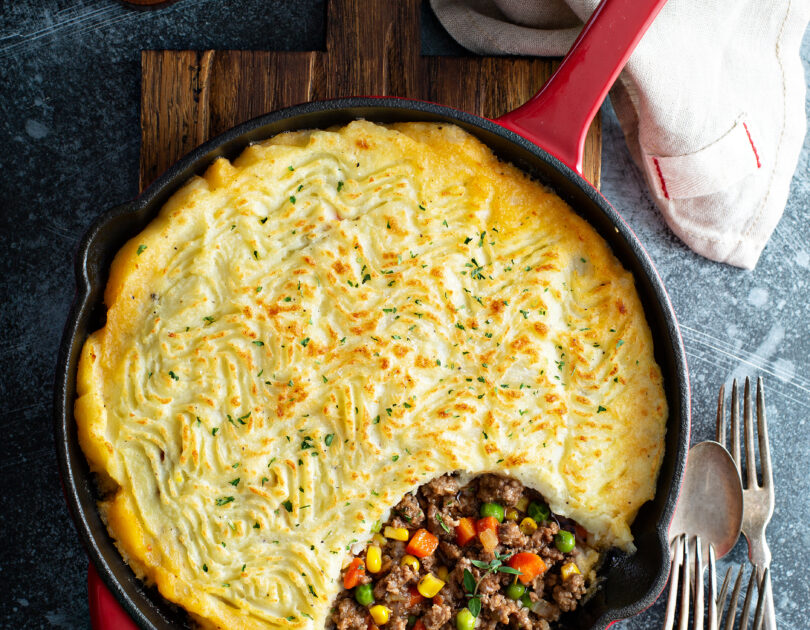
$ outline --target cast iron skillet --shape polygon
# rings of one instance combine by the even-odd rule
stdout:
[[[274,112],[243,124],[202,145],[174,165],[137,199],[106,212],[92,225],[81,242],[76,261],[77,293],[66,325],[59,354],[55,392],[56,447],[65,494],[78,531],[99,576],[131,618],[142,628],[161,629],[189,627],[187,615],[137,579],[118,553],[96,509],[98,493],[78,442],[73,412],[77,366],[81,348],[89,333],[104,325],[103,293],[112,259],[125,242],[146,227],[169,197],[194,174],[201,174],[216,157],[236,158],[247,145],[285,131],[343,125],[360,118],[382,123],[420,121],[457,124],[481,140],[503,158],[550,186],[599,232],[634,279],[654,339],[656,359],[662,370],[669,411],[664,458],[654,499],[642,507],[631,529],[638,551],[632,555],[610,551],[600,575],[605,579],[596,595],[566,620],[571,627],[603,629],[615,621],[638,613],[653,603],[666,583],[669,566],[668,530],[681,483],[689,440],[690,414],[688,375],[682,341],[668,295],[645,250],[617,212],[580,174],[583,142],[589,123],[623,64],[665,0],[606,0],[597,10],[555,75],[530,102],[496,122],[437,104],[394,98],[351,98],[304,104]],[[95,627],[115,627],[116,605],[94,579],[90,579],[91,611]]]

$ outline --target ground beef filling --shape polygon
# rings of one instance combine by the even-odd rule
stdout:
[[[344,590],[338,595],[331,618],[338,630],[440,630],[493,630],[500,627],[546,630],[564,613],[575,609],[585,592],[585,580],[576,564],[577,548],[585,549],[584,531],[569,520],[551,514],[541,496],[516,480],[488,473],[461,487],[456,475],[441,476],[404,497],[380,532],[343,572]]]

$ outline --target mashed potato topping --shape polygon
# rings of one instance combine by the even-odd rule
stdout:
[[[76,412],[80,441],[91,466],[112,490],[100,506],[118,546],[134,570],[207,627],[323,627],[338,589],[342,565],[407,492],[446,472],[500,472],[542,493],[553,512],[575,519],[593,535],[594,546],[633,549],[629,526],[640,506],[652,497],[662,456],[667,409],[649,330],[632,280],[600,237],[555,194],[497,158],[476,139],[454,126],[414,123],[383,126],[360,120],[340,129],[291,132],[249,147],[233,163],[221,158],[174,195],[151,224],[116,255],[105,295],[107,324],[87,339],[80,363]]]

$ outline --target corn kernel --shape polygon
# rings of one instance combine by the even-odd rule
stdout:
[[[373,542],[381,546],[384,546],[387,542],[386,538],[381,534],[379,533],[375,533],[372,537]]]
[[[449,572],[447,567],[443,566],[439,566],[436,572],[438,578],[443,581],[446,582],[448,577]]]
[[[418,584],[417,587],[418,592],[424,597],[431,598],[438,594],[445,584],[446,583],[429,573],[422,578]]]
[[[516,504],[516,508],[521,512],[526,512],[529,504],[529,499],[523,495]]]
[[[564,582],[571,576],[576,574],[580,574],[580,571],[577,566],[574,562],[568,562],[561,567],[561,575]]]
[[[377,625],[382,625],[388,622],[390,616],[391,610],[385,606],[381,605],[376,605],[369,608],[369,612],[372,618]]]
[[[390,526],[386,526],[384,530],[384,536],[387,538],[400,541],[407,541],[409,536],[409,531],[405,528],[395,528]]]
[[[366,554],[366,569],[371,573],[376,573],[380,571],[381,567],[381,548],[375,544],[368,547]]]
[[[508,508],[505,512],[505,518],[506,520],[517,521],[519,516],[518,511],[514,508]]]
[[[538,528],[537,522],[530,517],[525,517],[521,522],[519,527],[522,533],[526,535],[530,535],[534,533]]]
[[[402,557],[401,562],[401,566],[408,566],[412,568],[416,572],[418,572],[420,567],[420,563],[418,559],[412,555],[408,554]]]

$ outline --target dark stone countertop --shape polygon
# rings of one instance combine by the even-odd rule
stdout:
[[[3,149],[0,183],[0,266],[6,270],[0,280],[0,395],[3,401],[0,512],[3,545],[0,549],[0,626],[10,628],[89,628],[85,557],[63,501],[54,453],[51,406],[56,351],[73,292],[73,254],[81,235],[98,213],[137,194],[140,49],[240,49],[307,50],[324,48],[324,6],[322,0],[195,0],[184,0],[156,11],[139,11],[110,0],[3,2],[0,29],[0,134]],[[777,617],[782,628],[810,628],[807,570],[810,560],[805,528],[810,519],[810,426],[810,311],[806,307],[810,293],[810,140],[806,139],[785,212],[755,271],[744,271],[701,259],[680,243],[665,226],[631,161],[615,117],[608,105],[604,111],[603,192],[623,214],[646,246],[668,288],[681,324],[690,367],[693,398],[693,442],[712,437],[717,388],[737,376],[765,376],[777,490],[776,510],[767,534],[774,554],[773,566]],[[424,54],[459,54],[460,50],[425,9],[422,29]],[[660,601],[651,609],[614,627],[628,629],[660,627],[664,608]],[[810,74],[810,37],[805,36],[802,56],[806,74]],[[742,540],[729,559],[744,562],[746,546]]]

